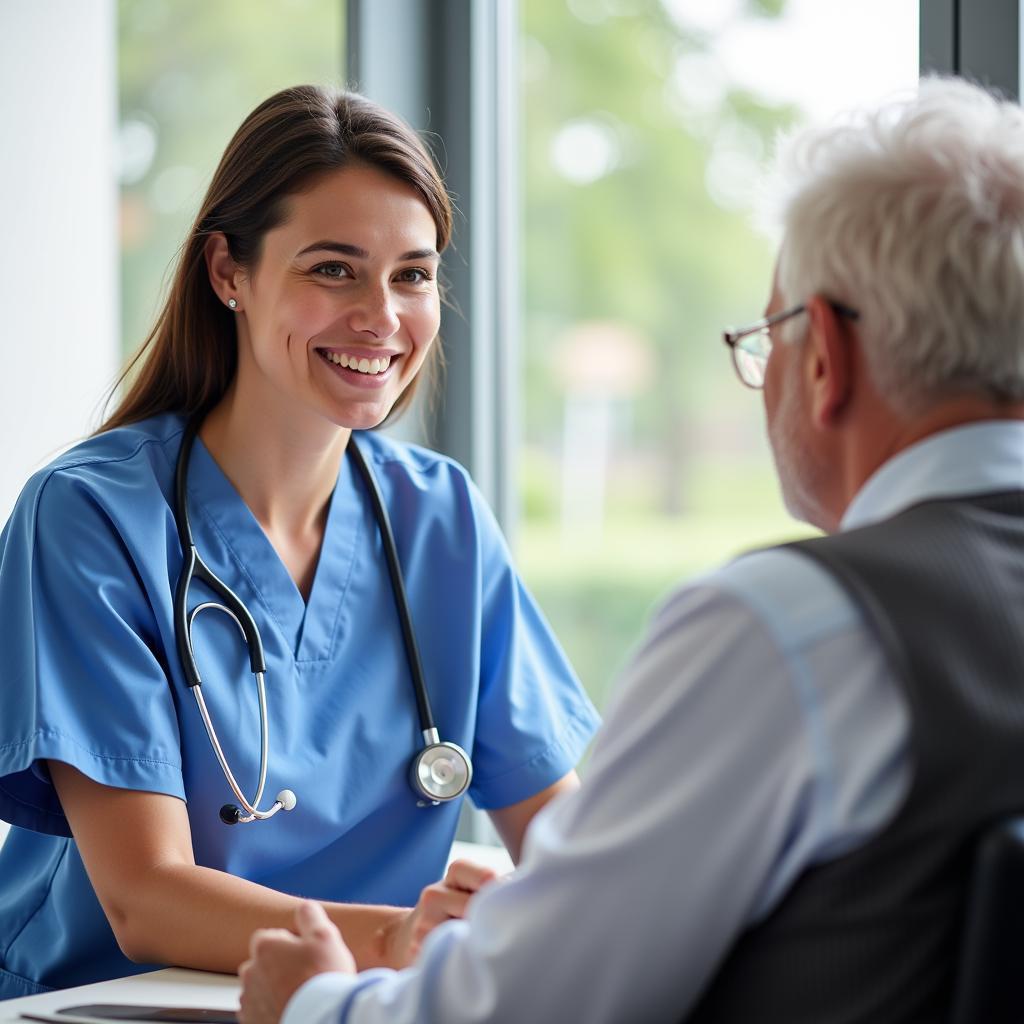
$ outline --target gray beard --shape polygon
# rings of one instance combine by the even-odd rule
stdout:
[[[805,441],[804,428],[807,419],[792,381],[785,381],[773,419],[768,425],[768,436],[783,499],[787,511],[796,519],[822,529],[827,520],[819,496],[825,474]]]

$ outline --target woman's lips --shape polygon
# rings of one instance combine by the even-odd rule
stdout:
[[[318,349],[318,354],[329,369],[343,381],[354,386],[371,389],[382,386],[394,374],[396,364],[401,358],[400,354],[381,353],[363,349],[332,350]],[[379,368],[374,372],[374,360],[379,367],[381,363],[386,361],[387,365],[384,369]],[[336,360],[340,359],[349,361],[350,365],[343,365]],[[359,361],[355,368],[350,364],[355,360]]]

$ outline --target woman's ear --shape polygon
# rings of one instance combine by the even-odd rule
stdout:
[[[851,399],[853,384],[853,351],[847,323],[828,301],[820,296],[813,296],[807,303],[810,326],[807,351],[812,420],[816,426],[824,428],[832,426]]]
[[[211,285],[214,291],[225,305],[230,305],[232,299],[236,304],[231,309],[239,310],[239,286],[241,275],[239,268],[230,253],[226,237],[223,232],[214,232],[207,238],[204,248],[204,255]]]

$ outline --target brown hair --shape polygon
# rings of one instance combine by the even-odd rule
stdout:
[[[209,410],[225,393],[238,367],[234,315],[220,302],[209,281],[204,252],[207,235],[223,231],[231,257],[242,267],[253,268],[258,260],[264,235],[286,219],[285,199],[309,186],[314,177],[358,162],[372,166],[412,186],[422,198],[437,225],[437,249],[442,252],[450,240],[453,213],[447,192],[428,151],[412,129],[397,117],[359,94],[307,85],[285,89],[266,100],[246,118],[230,142],[214,174],[195,221],[181,249],[168,297],[149,334],[116,383],[115,391],[138,363],[139,369],[134,381],[100,428],[102,432],[164,412],[182,412],[189,416]],[[397,400],[393,412],[403,409],[413,394],[415,380]],[[439,358],[436,343],[429,359]]]

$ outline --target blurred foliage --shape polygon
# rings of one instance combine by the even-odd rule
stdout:
[[[786,0],[749,0],[749,8],[751,13],[772,16],[777,16],[781,14],[786,4]]]
[[[244,117],[269,95],[287,86],[308,82],[343,84],[344,2],[338,0],[118,0],[118,41],[120,112],[122,130],[121,257],[122,341],[126,354],[134,350],[149,331],[168,277],[170,261],[184,239],[221,154]]]
[[[526,519],[520,525],[517,547],[519,566],[593,700],[602,707],[653,609],[679,584],[748,550],[813,533],[811,527],[793,522],[779,504],[777,483],[768,458],[717,465],[704,460],[694,472],[692,513],[671,518],[634,508],[626,491],[614,494],[607,525],[599,540],[566,536],[556,519]]]
[[[794,107],[772,107],[730,82],[701,107],[693,106],[680,82],[680,70],[699,74],[701,59],[712,60],[708,33],[671,17],[659,0],[521,0],[523,30],[525,231],[524,235],[525,437],[520,469],[524,506],[516,543],[521,568],[595,701],[600,706],[655,602],[677,581],[748,548],[799,533],[782,507],[763,436],[761,401],[736,382],[720,335],[723,326],[760,317],[770,289],[772,245],[751,226],[758,182],[752,170],[765,163],[775,134],[800,116]],[[649,346],[656,372],[633,401],[627,428],[619,426],[610,456],[604,521],[598,533],[580,537],[559,516],[561,463],[581,456],[562,447],[568,377],[577,369],[560,357],[573,324],[597,320],[627,325]],[[772,17],[781,14],[785,0],[747,0],[744,17]]]
[[[526,292],[527,434],[532,442],[557,438],[562,381],[551,370],[552,346],[569,325],[581,319],[611,319],[639,328],[658,354],[658,386],[637,403],[636,424],[641,437],[664,445],[674,408],[699,415],[711,405],[723,365],[720,331],[724,324],[760,316],[770,285],[771,250],[768,241],[751,230],[750,205],[729,209],[712,199],[707,182],[709,158],[730,134],[744,140],[757,160],[767,151],[778,128],[793,121],[795,111],[762,106],[741,90],[729,90],[713,113],[688,111],[671,78],[679,59],[703,52],[707,44],[669,17],[658,0],[603,5],[604,15],[583,20],[572,13],[581,0],[523,0],[526,132],[524,162],[527,201],[524,264]],[[551,155],[561,129],[576,122],[595,124],[611,138],[616,166],[590,184],[576,184],[560,174]]]

